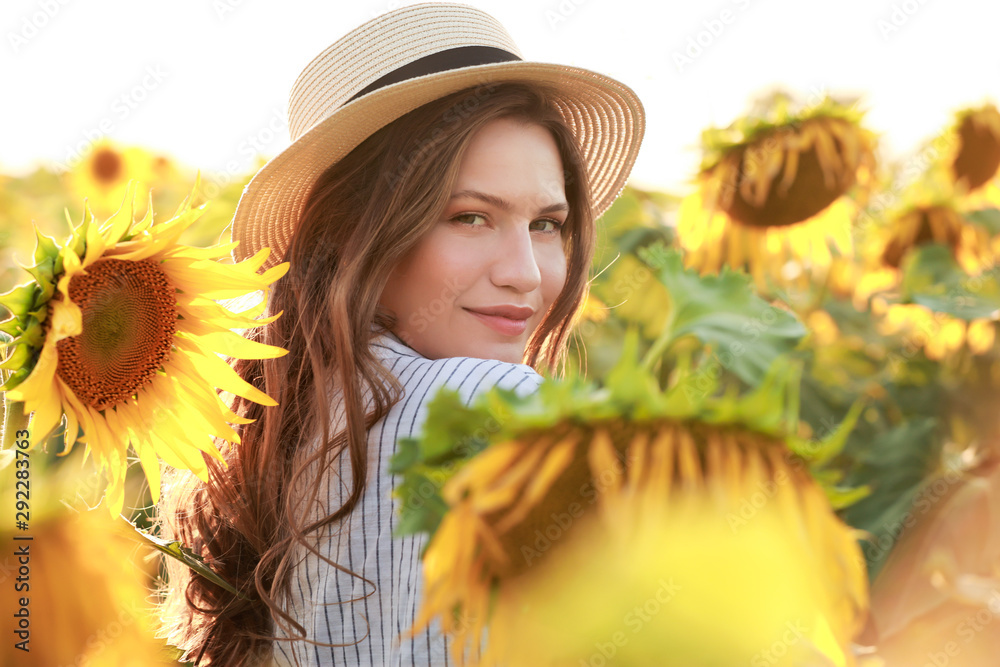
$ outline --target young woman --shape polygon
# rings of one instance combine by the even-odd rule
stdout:
[[[193,548],[242,593],[238,597],[180,567],[171,567],[163,614],[165,635],[201,665],[447,665],[447,642],[433,627],[408,638],[421,596],[420,538],[392,539],[397,516],[387,464],[400,438],[419,434],[429,401],[442,386],[457,390],[467,403],[494,386],[529,392],[560,367],[573,318],[584,301],[597,218],[619,194],[635,158],[644,128],[641,105],[630,89],[606,77],[576,68],[524,61],[506,32],[491,16],[465,5],[427,3],[390,12],[353,30],[317,57],[297,79],[290,102],[291,146],[258,172],[245,191],[232,224],[237,260],[270,246],[269,265],[284,259],[291,267],[268,296],[267,312],[280,318],[246,335],[290,350],[284,358],[236,362],[239,375],[278,401],[275,408],[235,399],[233,412],[253,421],[240,426],[241,443],[222,446],[228,467],[212,466],[209,484],[180,474],[163,489],[162,530]]]

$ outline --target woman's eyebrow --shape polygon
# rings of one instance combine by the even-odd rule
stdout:
[[[477,199],[502,210],[509,212],[514,208],[509,201],[499,196],[470,189],[465,189],[452,194],[450,198],[452,200],[465,197]],[[569,211],[569,206],[565,201],[548,205],[538,210],[538,214],[545,214],[562,211]]]

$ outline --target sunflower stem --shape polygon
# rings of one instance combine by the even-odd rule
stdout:
[[[641,363],[643,369],[648,370],[652,369],[656,362],[661,359],[669,347],[674,342],[673,327],[675,316],[673,309],[671,310],[661,332],[651,347],[646,354]]]
[[[29,426],[30,416],[24,414],[24,403],[20,401],[11,401],[4,396],[4,420],[2,442],[2,450],[12,449],[17,439],[17,433],[21,431],[27,431]]]

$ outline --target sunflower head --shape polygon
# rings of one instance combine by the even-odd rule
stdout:
[[[102,225],[88,212],[61,247],[52,239],[38,233],[31,282],[14,289],[0,300],[13,316],[0,324],[9,354],[0,367],[9,374],[1,388],[10,400],[23,402],[24,413],[34,412],[33,427],[42,442],[65,418],[64,453],[68,453],[82,431],[89,450],[109,477],[108,506],[113,515],[120,512],[129,443],[136,450],[156,501],[159,487],[159,460],[207,477],[203,452],[222,459],[213,438],[239,442],[231,423],[246,423],[222,402],[216,388],[271,406],[275,402],[239,377],[218,353],[235,358],[272,358],[286,351],[246,339],[232,330],[254,328],[275,318],[257,319],[263,306],[236,314],[213,300],[264,291],[288,269],[284,263],[258,275],[269,249],[239,264],[224,264],[215,260],[229,255],[234,244],[199,249],[179,244],[178,237],[198,219],[201,207],[192,209],[188,198],[171,219],[154,225],[152,198],[141,221],[133,217],[134,184],[129,185],[123,205]]]
[[[862,113],[828,98],[814,106],[793,108],[784,97],[777,97],[756,114],[742,119],[725,128],[708,130],[703,135],[704,158],[697,179],[698,189],[683,201],[678,222],[678,241],[689,253],[689,264],[705,272],[715,272],[725,265],[753,273],[759,289],[764,289],[766,277],[785,284],[790,262],[797,264],[797,276],[829,267],[833,257],[852,255],[851,225],[857,200],[865,200],[874,167],[874,136],[860,125]]]
[[[106,186],[118,182],[126,177],[125,160],[119,152],[108,146],[100,146],[94,150],[88,165],[94,181]]]
[[[104,138],[92,145],[90,149],[71,170],[68,176],[70,189],[79,196],[86,197],[91,208],[101,215],[109,215],[117,210],[129,187],[130,181],[134,180],[149,185],[155,178],[153,156],[140,147],[123,147]]]
[[[155,638],[156,623],[147,597],[157,571],[155,564],[143,556],[124,521],[87,506],[93,499],[84,472],[92,472],[79,455],[73,460],[58,461],[46,456],[31,456],[30,467],[34,488],[45,490],[31,497],[31,541],[22,541],[27,533],[16,528],[13,513],[0,524],[0,538],[14,552],[17,544],[29,556],[30,585],[15,587],[12,579],[0,591],[0,605],[12,615],[23,607],[33,620],[28,631],[17,637],[18,621],[14,619],[10,640],[0,645],[0,664],[30,667],[50,667],[64,665],[114,665],[118,667],[165,667],[176,663],[177,652]],[[25,492],[14,487],[15,463],[0,461],[0,473],[12,482],[0,485],[0,501],[14,507],[16,493],[23,499]],[[16,645],[26,639],[27,653]]]
[[[147,260],[131,261],[109,258],[95,261],[85,273],[76,275],[69,282],[68,299],[79,307],[82,313],[81,334],[57,341],[58,360],[57,374],[81,401],[99,411],[132,397],[139,388],[147,384],[169,358],[178,321],[174,290],[168,276],[154,263]]]
[[[632,664],[650,664],[650,655],[692,655],[684,664],[731,664],[752,658],[754,645],[768,646],[790,615],[808,619],[809,640],[802,642],[823,655],[843,658],[866,613],[866,574],[854,533],[836,519],[820,486],[812,479],[805,459],[826,460],[838,449],[851,425],[821,445],[775,435],[775,424],[787,419],[792,402],[787,385],[773,378],[745,398],[692,399],[686,377],[664,394],[655,390],[655,380],[623,362],[600,392],[579,383],[544,384],[538,395],[519,400],[496,392],[485,402],[502,415],[502,427],[489,446],[460,465],[442,453],[441,431],[424,443],[407,443],[394,465],[405,474],[401,494],[405,512],[429,474],[441,483],[441,498],[447,509],[438,522],[423,522],[433,533],[424,557],[425,603],[414,629],[437,617],[453,639],[454,659],[460,664],[574,664],[588,658],[595,637],[613,633],[623,617],[616,611],[643,604],[671,570],[678,585],[695,593],[654,625],[656,629],[627,649]],[[825,583],[798,597],[791,595],[756,631],[720,633],[719,641],[737,647],[716,662],[698,663],[699,641],[689,631],[723,610],[696,600],[743,600],[740,614],[751,615],[758,594],[734,592],[697,558],[671,560],[661,550],[673,541],[702,539],[689,552],[727,548],[726,568],[743,559],[736,579],[769,590],[790,590],[792,579]],[[794,572],[765,565],[758,548],[774,536],[772,527],[801,554]],[[451,418],[466,425],[476,417],[442,396],[427,422]],[[553,642],[525,641],[521,628],[543,626],[554,631]],[[587,619],[574,624],[580,597],[589,599]],[[479,641],[488,626],[490,642],[484,651]],[[708,530],[693,533],[687,529],[712,522]],[[713,654],[717,647],[701,644],[702,655]],[[552,584],[553,577],[562,572],[562,583]],[[402,523],[416,526],[411,514]]]
[[[989,226],[975,222],[965,210],[962,193],[955,190],[948,171],[942,163],[934,163],[916,179],[903,188],[893,204],[875,215],[865,215],[875,223],[866,226],[864,238],[861,242],[863,259],[868,270],[877,271],[881,269],[899,270],[909,253],[917,248],[936,243],[946,246],[965,271],[976,274],[995,262]]]
[[[987,104],[979,108],[969,109],[959,112],[954,130],[958,140],[958,148],[953,158],[951,165],[955,180],[970,192],[981,187],[991,180],[1000,167],[1000,111],[992,104]]]
[[[877,314],[876,329],[882,336],[901,335],[906,348],[920,348],[928,358],[946,362],[945,366],[965,376],[972,356],[989,354],[994,348],[996,315],[1000,308],[1000,273],[995,266],[972,275],[956,260],[953,250],[942,244],[930,244],[910,249],[900,271],[895,271],[894,280],[871,300],[873,314]],[[975,364],[983,367],[990,365],[990,359],[978,359]]]
[[[911,209],[899,216],[893,223],[896,232],[888,239],[882,254],[882,261],[885,266],[898,269],[906,253],[912,248],[931,243],[938,243],[948,246],[954,254],[957,251],[961,242],[963,223],[961,216],[953,207],[945,205],[933,205]]]
[[[832,117],[816,117],[791,125],[777,127],[761,133],[752,143],[733,147],[722,160],[706,177],[718,179],[719,186],[718,204],[735,222],[753,227],[781,227],[800,223],[819,213],[844,194],[856,183],[861,155],[857,147],[863,142],[859,128],[843,119]]]
[[[709,190],[715,197],[710,199],[735,222],[753,227],[780,227],[797,224],[813,217],[849,191],[861,179],[867,179],[873,163],[873,136],[859,125],[861,114],[826,99],[822,104],[794,113],[784,104],[775,103],[762,117],[743,119],[723,132],[706,131],[704,139],[706,154],[699,180],[712,186]]]

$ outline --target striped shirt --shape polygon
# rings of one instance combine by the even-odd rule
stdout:
[[[391,537],[398,520],[398,501],[390,495],[401,479],[388,473],[388,463],[400,438],[420,435],[429,402],[443,386],[458,392],[465,405],[496,385],[524,395],[535,391],[543,379],[529,366],[498,361],[459,357],[429,361],[391,335],[380,335],[372,342],[373,350],[404,388],[402,398],[368,432],[368,478],[364,495],[349,517],[336,526],[320,529],[310,538],[326,558],[374,582],[374,587],[305,551],[291,575],[291,594],[285,609],[309,632],[309,638],[319,642],[351,645],[339,647],[319,646],[302,641],[273,641],[274,664],[311,666],[353,665],[420,666],[450,664],[447,639],[442,635],[437,621],[412,639],[400,638],[412,625],[421,603],[422,577],[420,554],[426,540],[425,534],[396,538]],[[337,509],[349,491],[351,472],[349,457],[340,455],[325,474],[325,508]]]

